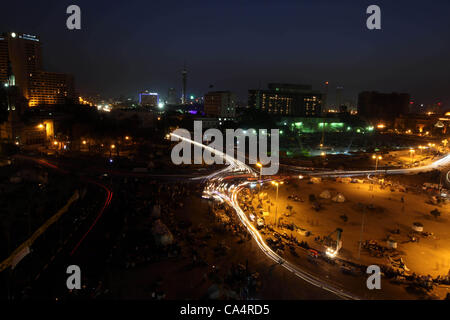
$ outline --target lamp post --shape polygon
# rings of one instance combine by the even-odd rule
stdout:
[[[256,164],[256,165],[259,169],[260,167],[259,177],[259,181],[261,181],[261,173],[263,165],[259,162],[257,163]]]
[[[375,168],[375,172],[377,172],[378,168],[378,161],[381,160],[382,160],[382,156],[373,155],[373,156],[372,158],[376,160]]]
[[[259,192],[261,192],[262,185],[261,178],[261,173],[263,165],[259,162],[257,163],[256,164],[256,165],[259,169],[260,167],[259,176]],[[259,198],[259,195],[258,196]]]
[[[281,185],[285,182],[281,181],[279,182],[273,181],[271,183],[276,186],[276,203],[275,220],[275,226],[278,226],[277,219],[278,200],[278,189],[279,185]]]
[[[410,151],[411,160],[411,164],[413,164],[413,159],[415,151],[415,150],[411,148],[409,151]]]

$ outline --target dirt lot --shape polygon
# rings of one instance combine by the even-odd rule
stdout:
[[[426,203],[429,197],[424,194],[415,194],[411,192],[405,192],[393,191],[389,188],[381,189],[379,185],[372,186],[368,183],[344,183],[333,181],[324,181],[318,184],[311,184],[306,181],[294,180],[279,187],[278,217],[282,217],[281,223],[293,223],[313,233],[308,237],[296,236],[302,240],[306,240],[311,246],[323,250],[323,246],[314,241],[315,236],[327,236],[338,228],[342,228],[343,246],[339,254],[341,258],[365,264],[388,264],[387,258],[378,258],[370,256],[366,250],[362,249],[358,260],[359,240],[375,240],[381,245],[386,246],[386,240],[388,235],[398,243],[398,252],[409,269],[418,274],[437,276],[448,274],[450,267],[450,248],[449,215],[450,204],[445,204],[437,206]],[[274,222],[276,188],[271,186],[265,188],[273,205],[264,204],[263,210],[270,212],[266,220],[269,224]],[[419,236],[419,242],[409,242],[408,232],[410,234],[414,222],[420,222],[424,226],[423,231],[433,233],[430,237]],[[333,198],[338,192],[343,194],[346,199],[345,203],[337,203],[329,199],[321,199],[320,195],[324,190],[328,190]],[[310,194],[314,194],[321,207],[319,211],[314,210],[309,198]],[[441,212],[441,216],[436,219],[429,212],[436,208]],[[293,206],[292,215],[287,217],[283,214],[287,212],[287,205]],[[297,195],[303,202],[288,200],[289,195]],[[394,234],[390,231],[400,229],[400,234]],[[361,236],[361,226],[364,217],[364,228]],[[348,220],[344,223],[344,214]]]

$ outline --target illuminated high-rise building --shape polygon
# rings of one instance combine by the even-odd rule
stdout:
[[[9,64],[15,77],[15,85],[21,89],[24,96],[28,101],[28,106],[46,105],[63,104],[69,101],[74,101],[75,96],[73,76],[61,73],[45,72],[42,67],[42,52],[40,39],[36,36],[28,34],[11,32],[0,34],[0,83],[5,84],[8,80],[8,66]]]
[[[249,90],[249,98],[248,103],[250,108],[258,109],[271,114],[290,116],[321,116],[322,100],[322,93],[317,91],[313,91],[311,85],[284,84],[279,83],[270,83],[267,90]]]
[[[145,92],[141,92],[139,95],[139,103],[141,106],[148,107],[154,107],[158,106],[159,99],[158,97],[158,93],[153,93],[146,91]]]

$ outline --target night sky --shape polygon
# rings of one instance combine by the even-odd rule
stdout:
[[[203,95],[212,83],[216,90],[234,90],[244,102],[247,98],[247,90],[266,86],[267,82],[286,82],[311,84],[319,90],[326,79],[330,82],[331,101],[337,85],[345,86],[344,95],[354,99],[361,90],[399,91],[410,93],[420,103],[442,102],[450,107],[450,0],[419,1],[340,0],[252,1],[169,1],[99,1],[95,0],[17,1],[2,2],[0,13],[0,31],[14,31],[39,35],[43,43],[44,65],[48,71],[66,72],[74,74],[78,91],[82,93],[99,93],[105,96],[136,95],[141,90],[157,91],[166,97],[168,87],[174,87],[181,91],[181,71],[185,59],[188,67],[188,95]],[[371,31],[366,28],[366,8],[372,4],[380,5],[382,12],[382,31]],[[80,5],[82,12],[82,30],[74,31],[66,29],[66,7],[71,4]]]

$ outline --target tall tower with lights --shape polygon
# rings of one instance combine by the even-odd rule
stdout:
[[[184,64],[184,67],[182,73],[182,104],[185,105],[187,100],[186,99],[186,95],[187,77],[187,73],[186,64]]]

